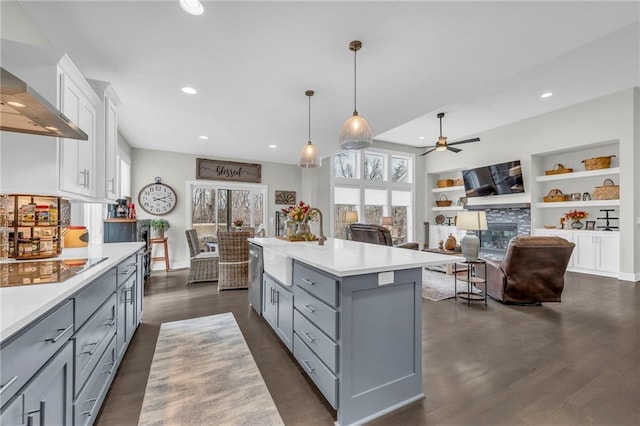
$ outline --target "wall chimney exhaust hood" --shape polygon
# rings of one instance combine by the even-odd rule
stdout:
[[[84,140],[88,140],[88,135],[84,132],[45,99],[23,81],[6,70],[0,67],[1,72],[0,81],[0,130],[40,135]]]

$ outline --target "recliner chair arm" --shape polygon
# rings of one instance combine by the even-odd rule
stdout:
[[[487,266],[487,277],[484,277],[484,268],[478,266],[476,271],[479,277],[486,279],[487,291],[488,295],[497,300],[504,300],[504,291],[506,283],[506,274],[502,268],[500,263],[489,260],[486,260]]]

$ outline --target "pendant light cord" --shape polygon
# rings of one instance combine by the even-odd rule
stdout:
[[[357,62],[356,60],[357,50],[354,50],[354,115],[357,115],[356,98],[357,76]]]
[[[311,96],[308,96],[309,107],[308,108],[308,117],[309,127],[308,125],[309,130],[309,134],[308,139],[309,143],[311,143],[311,136],[310,138],[311,132]]]

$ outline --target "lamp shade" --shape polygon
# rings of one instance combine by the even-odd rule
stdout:
[[[298,157],[298,167],[307,168],[312,168],[321,167],[321,159],[320,154],[318,148],[309,141],[300,151]]]
[[[388,217],[382,217],[382,225],[385,226],[392,226],[393,224],[393,217]]]
[[[354,211],[349,211],[345,212],[345,222],[348,223],[353,223],[358,222],[358,212]]]
[[[486,215],[485,211],[463,211],[458,213],[456,221],[456,228],[462,230],[488,230]]]
[[[356,112],[346,120],[342,127],[339,138],[340,148],[344,150],[356,150],[370,147],[373,143],[373,136],[371,128],[368,122]]]

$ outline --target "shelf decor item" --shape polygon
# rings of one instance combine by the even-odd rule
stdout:
[[[468,261],[477,261],[479,252],[480,244],[479,237],[473,232],[480,230],[487,230],[488,228],[487,220],[485,211],[463,211],[458,214],[456,228],[462,230],[466,230],[467,234],[461,239],[461,248],[463,257]]]
[[[445,194],[442,194],[439,200],[436,200],[436,205],[439,207],[447,207],[451,206],[452,202],[452,200],[448,200]]]
[[[454,180],[452,179],[441,179],[437,181],[437,184],[438,188],[443,188],[450,187],[454,185]]]
[[[595,200],[614,200],[619,199],[619,185],[616,185],[612,179],[605,179],[602,186],[598,186],[594,189],[592,197]]]
[[[566,218],[572,220],[571,228],[574,229],[581,229],[585,226],[584,225],[581,221],[581,219],[585,219],[588,215],[588,213],[584,211],[579,211],[575,210],[568,212],[565,216]]]
[[[610,156],[605,156],[590,158],[581,161],[585,166],[585,170],[589,171],[592,170],[604,169],[609,168],[611,164],[611,159],[616,155],[608,155]]]
[[[463,186],[464,184],[464,182],[462,178],[459,178],[454,181],[453,186]]]
[[[556,163],[551,170],[547,170],[545,171],[545,175],[551,175],[567,173],[571,173],[575,170],[572,168],[565,168],[563,164],[559,163]]]
[[[296,227],[295,234],[293,237],[298,238],[295,240],[310,240],[314,237],[307,222],[318,220],[318,216],[317,211],[313,211],[308,216],[307,213],[312,207],[301,201],[297,204],[281,209],[281,212],[287,215],[287,216]]]
[[[561,190],[557,189],[551,189],[546,196],[543,197],[543,201],[546,202],[562,202],[569,201],[571,195],[567,194],[563,194]]]

